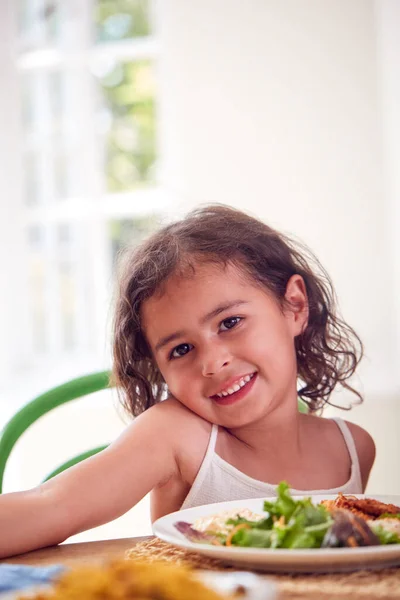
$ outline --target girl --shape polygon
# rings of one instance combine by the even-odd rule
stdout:
[[[358,337],[335,313],[332,286],[316,260],[314,272],[305,252],[296,250],[292,242],[259,221],[239,211],[223,206],[210,206],[194,212],[181,221],[163,228],[134,252],[125,265],[116,312],[114,338],[114,378],[134,419],[123,435],[107,449],[32,490],[0,496],[0,557],[58,543],[79,532],[117,518],[150,491],[152,520],[170,512],[205,503],[274,495],[277,482],[288,480],[294,493],[356,493],[364,491],[375,456],[374,442],[368,433],[354,424],[314,416],[328,401],[337,383],[358,395],[347,383],[363,353]],[[298,411],[298,396],[308,404],[309,415]]]

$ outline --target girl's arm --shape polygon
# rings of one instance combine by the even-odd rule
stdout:
[[[155,487],[161,485],[178,473],[176,458],[176,411],[164,408],[163,403],[153,407],[136,419],[118,439],[104,451],[67,470],[45,483],[31,490],[0,495],[0,557],[10,556],[61,542],[72,535],[115,519],[127,511]]]

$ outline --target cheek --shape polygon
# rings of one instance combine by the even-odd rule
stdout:
[[[287,336],[286,331],[279,327],[275,327],[265,326],[265,327],[252,330],[251,335],[246,335],[242,338],[238,340],[237,346],[238,352],[241,349],[246,350],[247,352],[251,351],[259,355],[270,358],[277,353],[281,353],[282,349],[287,346]]]
[[[182,366],[174,364],[161,370],[161,372],[171,393],[177,396],[184,394],[188,394],[193,387],[194,383],[194,378],[189,376],[186,369]]]
[[[241,345],[241,350],[247,353],[251,352],[256,360],[262,365],[264,364],[267,370],[279,374],[287,373],[288,368],[292,369],[293,364],[296,364],[296,358],[294,341],[286,327],[281,327],[274,330],[269,328],[267,332],[250,336],[245,343]]]

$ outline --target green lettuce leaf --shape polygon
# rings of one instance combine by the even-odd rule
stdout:
[[[379,525],[371,524],[370,526],[373,531],[379,539],[382,545],[393,544],[400,543],[400,536],[394,532],[388,530]]]

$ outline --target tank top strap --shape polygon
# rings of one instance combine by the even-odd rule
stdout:
[[[198,491],[201,487],[206,476],[215,453],[215,448],[217,439],[218,431],[218,425],[213,424],[211,430],[210,436],[205,455],[197,475],[193,484],[181,507],[181,510],[191,505],[191,499],[197,495]]]
[[[210,437],[206,452],[205,459],[206,460],[208,456],[212,457],[214,453],[217,439],[218,431],[218,425],[214,424],[213,423],[210,435]]]
[[[342,434],[348,450],[351,460],[351,480],[358,485],[361,490],[362,488],[362,483],[361,474],[358,455],[353,437],[350,430],[348,426],[342,418],[335,417],[331,419],[336,423],[340,430]]]

